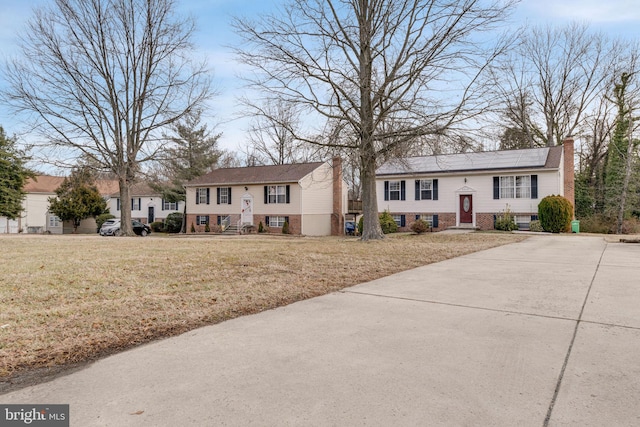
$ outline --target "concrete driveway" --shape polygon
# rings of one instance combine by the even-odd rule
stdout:
[[[537,236],[522,242],[422,267],[321,297],[201,329],[106,358],[82,370],[46,383],[0,396],[0,403],[70,403],[71,426],[128,426],[299,425],[520,426],[639,426],[640,418],[640,245],[606,243],[602,238],[579,236]]]

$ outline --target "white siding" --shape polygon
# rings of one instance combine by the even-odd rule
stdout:
[[[333,211],[333,168],[327,163],[324,164],[300,180],[300,186],[303,192],[300,210],[303,214],[331,214]]]

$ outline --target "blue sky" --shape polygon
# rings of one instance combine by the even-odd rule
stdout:
[[[234,150],[247,144],[245,132],[249,121],[236,119],[238,108],[236,98],[242,91],[242,84],[235,76],[240,70],[227,46],[233,44],[236,37],[229,24],[232,15],[253,16],[281,5],[282,0],[176,0],[180,13],[192,14],[197,19],[198,29],[195,41],[200,54],[206,57],[214,74],[214,81],[219,94],[212,103],[211,120],[219,123],[217,130],[224,132],[220,142],[223,149]],[[588,22],[592,29],[602,31],[614,38],[623,37],[640,41],[640,8],[637,0],[522,0],[512,19],[515,26],[525,22],[536,24],[550,23],[560,25],[573,21]],[[31,15],[33,7],[49,3],[54,0],[0,0],[0,60],[4,61],[6,57],[15,53],[15,35],[25,28],[25,24]],[[5,106],[0,104],[0,123],[9,134],[21,133],[20,123],[16,122]],[[28,134],[20,137],[28,140]]]

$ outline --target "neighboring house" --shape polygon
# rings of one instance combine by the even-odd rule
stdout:
[[[48,211],[49,207],[48,197],[56,197],[56,189],[62,184],[64,177],[44,175],[38,175],[34,178],[30,178],[25,185],[26,196],[23,202],[23,211],[18,221],[17,229],[13,227],[11,232],[37,233],[64,234],[73,233],[73,226],[70,221],[63,222],[56,216]],[[117,181],[107,180],[97,180],[96,185],[101,195],[107,199],[109,194],[119,187]],[[96,223],[92,217],[81,222],[77,232],[80,233],[96,233]]]
[[[344,234],[344,216],[346,212],[348,192],[347,187],[342,178],[341,159],[335,158],[331,165],[327,162],[217,169],[186,184],[187,214],[187,231],[190,232],[192,224],[197,233],[204,231],[206,226],[227,225],[241,228],[244,224],[258,227],[261,222],[267,231],[276,233],[281,232],[284,223],[288,222],[291,234],[317,235],[337,235]]]
[[[537,218],[538,205],[542,198],[553,194],[565,196],[574,204],[574,156],[573,139],[567,138],[562,146],[516,150],[417,157],[393,161],[384,164],[376,170],[378,208],[380,212],[388,211],[402,230],[408,230],[411,222],[421,217],[431,223],[435,232],[452,227],[475,228],[483,230],[493,229],[496,216],[508,208],[515,216],[515,220],[520,229],[528,229],[530,221]]]
[[[161,194],[153,189],[146,183],[139,183],[133,185],[130,189],[130,195],[131,197],[129,201],[131,208],[131,218],[146,224],[165,220],[168,215],[172,213],[178,212],[182,213],[184,208],[184,202],[169,202],[163,199]],[[111,199],[108,206],[111,214],[120,219],[121,206],[120,193],[117,191],[111,195]]]

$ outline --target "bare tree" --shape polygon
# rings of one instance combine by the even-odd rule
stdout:
[[[154,158],[162,148],[161,130],[203,104],[211,94],[210,81],[204,64],[193,63],[190,39],[194,29],[194,21],[177,17],[174,0],[56,0],[55,4],[37,9],[20,43],[23,57],[8,64],[5,71],[10,87],[4,98],[19,112],[30,113],[53,151],[48,155],[52,158],[85,156],[112,171],[117,176],[120,186],[122,232],[132,236],[129,200],[129,190],[140,172],[140,164]]]
[[[258,22],[237,18],[234,25],[245,43],[236,50],[240,61],[252,67],[255,73],[248,79],[253,86],[278,102],[297,105],[309,123],[316,122],[328,129],[322,140],[305,135],[297,134],[296,139],[350,150],[358,154],[360,164],[364,220],[363,240],[383,238],[378,218],[375,172],[379,162],[398,147],[427,134],[444,134],[463,119],[478,113],[477,104],[479,97],[478,75],[500,50],[493,44],[489,50],[481,35],[483,31],[492,31],[504,18],[515,2],[511,0],[453,0],[446,2],[431,0],[289,0],[279,14],[266,15]]]
[[[559,145],[565,136],[574,134],[583,122],[585,112],[598,97],[602,96],[617,64],[617,58],[625,48],[622,43],[609,41],[602,33],[591,33],[586,25],[574,23],[565,27],[557,28],[550,25],[530,28],[520,32],[521,38],[518,49],[495,70],[495,83],[505,106],[505,115],[508,121],[507,127],[517,127],[528,137],[532,145],[544,144],[548,146]]]

